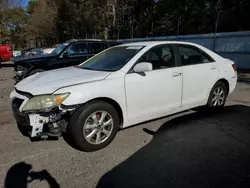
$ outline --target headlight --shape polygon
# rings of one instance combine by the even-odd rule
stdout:
[[[59,106],[70,94],[71,93],[64,93],[66,94],[49,95],[45,95],[37,96],[32,98],[26,103],[22,109],[22,111],[26,111],[41,110],[45,110],[45,111],[52,108]]]

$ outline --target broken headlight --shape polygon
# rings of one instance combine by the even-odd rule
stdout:
[[[26,103],[22,109],[22,111],[30,111],[43,110],[47,111],[52,108],[59,106],[70,94],[71,93],[63,93],[65,94],[47,95],[36,96],[32,98]]]

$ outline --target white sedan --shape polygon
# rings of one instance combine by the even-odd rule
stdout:
[[[78,66],[54,70],[36,74],[25,79],[16,85],[10,96],[12,103],[13,111],[19,127],[23,133],[27,128],[29,137],[42,137],[66,135],[80,149],[84,151],[94,151],[106,147],[114,138],[119,128],[124,128],[139,123],[197,107],[220,108],[224,106],[227,96],[235,89],[237,81],[236,67],[234,63],[197,44],[181,42],[154,41],[150,42],[130,43],[117,46],[108,49],[87,60]]]

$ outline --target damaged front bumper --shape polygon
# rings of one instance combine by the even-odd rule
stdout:
[[[57,113],[59,114],[52,113],[51,115],[48,111],[46,114],[38,114],[40,113],[34,114],[36,113],[27,114],[26,122],[24,121],[20,122],[16,117],[18,123],[19,129],[21,126],[22,130],[26,130],[28,135],[32,138],[36,137],[40,137],[45,138],[49,136],[54,136],[56,137],[61,136],[61,132],[66,132],[66,129],[68,120],[64,119],[64,117],[62,117],[60,112]]]
[[[52,137],[56,137],[61,136],[61,132],[66,132],[67,125],[69,121],[73,109],[64,109],[60,107],[57,107],[49,111],[43,112],[28,112],[30,113],[22,112],[21,110],[24,104],[29,100],[29,96],[25,96],[25,94],[21,93],[21,94],[16,90],[14,90],[11,94],[11,102],[13,113],[18,125],[19,130],[21,130],[22,134],[26,135],[32,138],[38,137],[43,138]]]

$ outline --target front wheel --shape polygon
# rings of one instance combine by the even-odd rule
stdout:
[[[68,133],[71,139],[76,146],[78,148],[83,151],[89,152],[99,150],[109,145],[116,135],[119,127],[119,116],[115,108],[110,104],[104,101],[95,101],[87,104],[78,109],[73,115],[68,126]]]
[[[207,107],[212,108],[220,108],[224,106],[225,104],[228,93],[227,89],[224,83],[222,82],[217,82],[212,89],[210,93],[210,95],[207,103]]]

